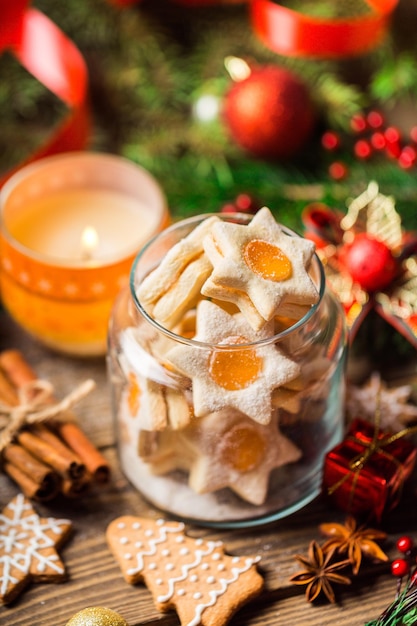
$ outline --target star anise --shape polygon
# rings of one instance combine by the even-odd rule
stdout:
[[[313,540],[309,545],[308,558],[298,555],[294,556],[305,569],[297,573],[290,578],[290,582],[299,585],[308,585],[305,592],[307,601],[313,602],[322,592],[331,603],[335,603],[335,595],[332,587],[332,583],[339,584],[351,584],[351,579],[336,572],[350,564],[349,560],[332,562],[332,558],[336,550],[329,550],[325,553],[317,542]]]
[[[386,533],[380,530],[358,526],[356,520],[350,515],[346,520],[345,525],[336,523],[327,523],[321,524],[319,528],[323,534],[329,537],[323,546],[323,550],[326,554],[329,551],[347,555],[352,567],[353,574],[357,574],[361,565],[363,555],[382,561],[387,561],[388,557],[374,540],[382,540],[386,538]]]

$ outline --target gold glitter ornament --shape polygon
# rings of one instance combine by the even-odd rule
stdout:
[[[129,626],[127,622],[117,613],[109,608],[101,607],[88,607],[78,612],[67,622],[66,626]]]

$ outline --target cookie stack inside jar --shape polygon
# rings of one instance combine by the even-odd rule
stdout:
[[[152,240],[139,254],[132,269],[130,290],[121,295],[114,309],[109,336],[109,362],[120,459],[123,471],[140,492],[157,507],[188,520],[225,527],[260,523],[288,515],[313,499],[319,492],[324,454],[341,439],[343,428],[344,372],[346,333],[344,315],[336,297],[327,290],[322,266],[314,251],[314,244],[279,225],[266,206],[255,215],[203,215],[178,222]]]

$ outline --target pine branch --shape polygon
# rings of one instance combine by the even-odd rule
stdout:
[[[388,57],[382,65],[375,72],[370,82],[369,91],[374,100],[389,104],[399,101],[405,97],[417,97],[417,63],[414,54],[408,52],[400,54],[395,57]]]
[[[398,596],[388,608],[383,613],[378,619],[365,624],[365,626],[413,626],[417,621],[417,587],[411,582]]]

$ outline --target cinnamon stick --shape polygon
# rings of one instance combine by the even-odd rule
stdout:
[[[4,463],[4,470],[19,486],[22,491],[28,498],[40,501],[48,501],[54,498],[58,493],[51,489],[49,484],[42,483],[40,485],[29,476],[22,472],[19,467],[9,463]]]
[[[63,462],[62,467],[64,467],[63,474],[74,480],[80,480],[86,473],[86,466],[78,455],[72,450],[67,447],[62,440],[43,424],[38,424],[30,428],[31,434],[53,447],[56,454]]]
[[[60,422],[56,424],[56,428],[63,439],[78,455],[84,462],[87,469],[97,483],[102,484],[109,482],[110,478],[110,468],[108,462],[95,446],[91,442],[81,429],[73,421],[67,422]]]
[[[14,388],[4,373],[0,369],[0,399],[6,404],[10,406],[16,406],[18,403],[18,398],[16,392]]]
[[[60,481],[58,475],[50,468],[39,462],[23,448],[16,444],[9,444],[5,449],[3,455],[3,468],[6,473],[17,482],[23,491],[28,497],[43,501],[49,500],[53,498],[58,494],[60,487]]]
[[[52,499],[58,494],[60,485],[60,479],[53,469],[41,462],[32,455],[23,447],[17,443],[10,443],[4,449],[2,453],[3,469],[19,486],[27,497],[42,501],[47,501]],[[0,368],[0,400],[10,406],[17,406],[19,402],[15,387]]]
[[[61,493],[67,497],[74,498],[84,495],[90,490],[91,482],[87,476],[85,476],[79,480],[64,480],[61,486]]]
[[[106,484],[110,479],[110,467],[106,459],[88,438],[80,427],[75,422],[75,417],[72,412],[68,411],[68,421],[64,422],[55,422],[54,427],[59,435],[67,445],[78,457],[85,466],[96,482],[100,484]],[[0,353],[0,368],[4,371],[11,382],[18,388],[37,379],[36,375],[21,353],[17,350],[7,350]]]
[[[58,472],[64,476],[69,476],[69,471],[67,459],[63,459],[53,446],[38,437],[28,430],[21,430],[16,437],[17,441],[33,455],[39,460],[54,468]]]
[[[36,375],[21,353],[17,350],[10,349],[0,352],[0,367],[11,383],[18,389],[22,387],[29,382],[37,379]]]

